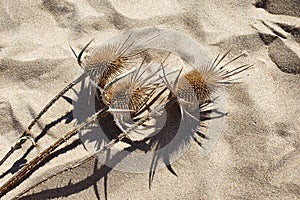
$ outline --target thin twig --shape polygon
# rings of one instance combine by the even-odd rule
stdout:
[[[79,125],[75,128],[72,130],[66,133],[62,137],[52,144],[46,149],[40,153],[34,158],[17,173],[12,177],[4,184],[1,186],[0,191],[0,198],[16,186],[26,175],[30,173],[32,169],[48,157],[53,151],[72,137],[76,135],[78,131],[97,119],[98,116],[108,111],[108,107],[107,107],[103,109],[102,109],[93,115],[89,118],[83,123]]]
[[[11,147],[11,148],[1,160],[0,162],[0,166],[12,155],[14,151],[21,148],[22,146],[27,140],[28,139],[32,138],[30,131],[32,128],[36,123],[49,108],[62,96],[70,89],[76,84],[86,77],[86,75],[85,73],[70,83],[63,89],[53,98],[47,104],[34,119],[29,125],[23,133],[15,143]],[[34,140],[32,140],[32,141],[34,145]]]
[[[13,200],[17,199],[32,189],[46,181],[56,176],[72,169],[74,169],[86,163],[95,158],[95,154],[88,156],[80,161],[58,172],[53,174],[50,176],[44,179],[32,186],[31,186],[25,190],[20,193],[11,200]],[[120,134],[118,138],[112,140],[103,147],[97,154],[100,154],[112,147],[112,146],[120,141],[125,137],[127,137],[123,134]]]

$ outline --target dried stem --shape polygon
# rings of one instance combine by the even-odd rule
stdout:
[[[62,137],[52,144],[46,149],[40,153],[26,165],[17,173],[12,177],[4,184],[1,186],[0,191],[0,198],[12,189],[19,183],[20,183],[23,178],[30,173],[32,169],[48,157],[53,151],[72,137],[76,135],[78,131],[97,119],[97,117],[109,110],[107,106],[106,108],[102,109],[93,115],[89,118],[83,123],[77,126],[77,127],[70,131],[66,133]]]
[[[86,74],[82,74],[82,75],[70,83],[64,88],[53,98],[47,104],[39,113],[29,125],[23,133],[15,143],[11,147],[11,148],[1,160],[0,162],[0,166],[12,155],[14,151],[21,148],[23,143],[24,144],[27,140],[27,139],[31,139],[34,145],[35,145],[34,141],[30,133],[30,131],[32,128],[36,123],[54,103],[70,89],[76,84],[86,77]]]

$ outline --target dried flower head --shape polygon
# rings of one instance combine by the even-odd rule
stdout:
[[[233,59],[222,65],[221,63],[229,52],[228,50],[219,60],[219,55],[210,66],[202,66],[197,69],[195,68],[182,75],[179,74],[178,81],[175,86],[174,91],[178,98],[182,100],[182,103],[195,104],[202,104],[211,98],[212,94],[214,93],[223,85],[235,83],[235,79],[236,80],[240,79],[235,76],[246,70],[250,68],[253,65],[243,65],[230,70],[228,68],[228,64],[234,61],[244,55],[246,54],[243,53],[233,58]]]
[[[161,70],[161,68],[158,64],[142,62],[138,69],[133,73],[125,78],[117,82],[107,89],[104,93],[103,98],[105,103],[114,109],[118,109],[129,110],[130,116],[132,119],[136,116],[143,107],[147,106],[148,102],[153,96],[158,89],[162,87],[161,81],[154,76],[157,72]],[[148,72],[149,69],[153,70],[153,69],[157,68],[151,73]],[[122,113],[121,118],[125,117],[124,113]]]
[[[126,40],[122,43],[115,43],[117,42],[107,44],[94,49],[86,55],[81,59],[83,54],[92,41],[89,42],[81,51],[77,57],[77,60],[79,64],[85,71],[89,76],[94,83],[101,88],[104,88],[106,84],[125,71],[130,69],[132,66],[132,64],[138,63],[142,60],[140,54],[146,50],[140,46],[142,45],[134,45],[134,42],[131,42],[131,35],[130,33]],[[143,43],[153,39],[153,37]]]

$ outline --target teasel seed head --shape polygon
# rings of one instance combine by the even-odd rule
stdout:
[[[147,103],[152,97],[156,91],[163,86],[160,79],[155,79],[153,75],[162,69],[159,68],[156,70],[149,74],[145,73],[148,68],[154,69],[158,66],[153,65],[155,64],[142,62],[138,69],[133,73],[121,80],[113,84],[105,91],[103,96],[104,100],[102,101],[114,109],[131,110],[127,113],[130,113],[130,118],[134,118],[141,109],[147,105]],[[117,117],[124,118],[128,117],[123,113],[119,116],[117,113]]]
[[[235,57],[224,64],[220,64],[228,54],[229,52],[228,50],[220,59],[218,55],[216,58],[210,65],[204,65],[197,68],[195,67],[191,70],[183,74],[179,73],[175,81],[173,87],[169,86],[174,94],[178,97],[182,104],[187,104],[191,105],[200,104],[200,105],[210,100],[213,94],[223,85],[232,84],[237,82],[235,81],[241,78],[236,76],[244,71],[245,71],[252,67],[252,65],[242,65],[232,69],[228,69],[228,65],[239,58],[245,55],[245,52]]]
[[[130,42],[131,33],[123,43],[112,43],[104,45],[94,49],[82,58],[83,53],[84,53],[93,40],[90,41],[81,51],[78,56],[76,54],[72,48],[72,50],[77,58],[78,63],[84,70],[88,74],[90,78],[95,84],[101,88],[103,88],[106,84],[125,71],[130,69],[132,66],[132,64],[140,62],[141,58],[140,54],[146,50],[140,46],[142,45],[136,45],[134,48],[134,42]]]

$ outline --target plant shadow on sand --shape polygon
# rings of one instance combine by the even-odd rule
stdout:
[[[72,177],[74,173],[80,176],[76,178],[76,183],[71,183],[71,180],[63,186],[44,190],[19,197],[19,199],[51,199],[65,197],[79,192],[88,188],[93,187],[96,198],[100,200],[100,196],[97,185],[97,182],[103,179],[104,185],[104,199],[108,199],[108,194],[107,190],[108,184],[108,175],[113,168],[125,158],[135,151],[149,152],[154,151],[152,160],[148,170],[149,172],[149,189],[150,189],[159,160],[161,160],[164,165],[172,174],[177,175],[171,164],[171,158],[174,154],[178,153],[179,149],[187,147],[191,142],[195,142],[201,146],[202,144],[201,140],[210,140],[209,136],[197,129],[197,126],[206,126],[204,124],[212,119],[211,114],[216,113],[215,118],[222,118],[227,114],[220,112],[216,109],[205,109],[200,107],[200,123],[196,126],[192,119],[184,120],[189,123],[182,127],[179,126],[182,119],[181,111],[179,103],[175,101],[175,102],[165,108],[166,116],[166,121],[157,134],[139,141],[132,142],[126,138],[121,141],[129,144],[129,147],[124,148],[122,151],[112,154],[110,150],[106,150],[106,157],[105,164],[98,165],[99,160],[95,158],[69,171],[65,171],[61,176]],[[114,123],[113,116],[109,113],[100,117],[98,120],[99,124],[108,138],[111,139],[117,136],[117,133],[122,133]],[[34,169],[27,177],[42,166],[54,158],[74,148],[80,144],[80,140],[78,139],[72,143],[51,154],[44,162],[34,168]],[[87,167],[93,172],[89,175],[80,175],[82,170],[86,170]],[[56,176],[48,180],[57,182],[54,180],[62,178]],[[159,150],[167,146],[169,147],[165,150],[160,152]],[[52,124],[54,125],[61,120],[57,119]],[[52,127],[46,126],[46,131]],[[102,106],[98,104],[96,107]],[[97,141],[100,143],[105,141]],[[172,142],[172,146],[168,144]]]
[[[53,121],[45,126],[42,126],[42,124],[38,123],[39,128],[42,130],[40,134],[34,138],[35,143],[39,143],[37,142],[46,135],[49,130],[60,123],[64,120],[66,120],[65,123],[70,123],[68,122],[72,121],[72,111],[70,111],[66,113],[66,114],[59,118]],[[13,174],[17,172],[18,170],[22,168],[22,166],[26,164],[28,160],[26,158],[32,151],[36,147],[32,145],[32,146],[29,147],[22,156],[22,157],[15,161],[11,168],[4,172],[0,177],[1,180],[3,178],[10,173]],[[71,148],[65,148],[67,149],[71,149],[79,145],[80,144],[80,140],[78,140],[78,141],[73,144],[75,145],[71,145]],[[35,114],[31,107],[29,110],[31,115],[34,119]],[[50,156],[49,158],[50,158],[56,157],[54,156]],[[60,150],[62,154],[64,151]],[[57,155],[55,156],[60,155],[56,153],[55,154]],[[51,159],[47,160],[49,161]]]

